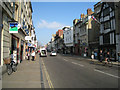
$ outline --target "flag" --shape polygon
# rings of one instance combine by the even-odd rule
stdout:
[[[95,17],[93,16],[92,15],[92,19],[96,21],[97,21]]]
[[[96,22],[100,24],[101,24],[94,16],[90,17],[94,20],[96,21],[94,22]]]

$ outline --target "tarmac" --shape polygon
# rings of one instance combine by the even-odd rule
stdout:
[[[98,59],[94,59],[92,60],[92,59],[88,57],[84,57],[77,55],[65,54],[60,54],[62,55],[74,57],[81,58],[86,60],[91,61],[91,60],[94,62],[99,62]],[[112,61],[112,64],[116,66],[120,66],[120,62],[116,61]],[[103,62],[104,62],[104,61],[103,60]]]
[[[11,73],[13,74],[9,75],[6,73],[5,72],[2,76],[2,86],[3,90],[5,88],[41,88],[41,82],[40,67],[39,57],[40,56],[36,55],[36,59],[35,61],[29,60],[23,60],[19,65],[18,63],[17,70],[18,71]]]

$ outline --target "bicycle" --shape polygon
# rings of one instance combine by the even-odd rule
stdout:
[[[7,74],[10,75],[11,75],[14,70],[14,73],[17,69],[17,64],[12,60],[10,59],[12,58],[5,58],[4,61],[6,65],[7,69]]]
[[[7,69],[7,74],[10,75],[11,75],[13,71],[12,72],[12,68],[10,64],[11,63],[7,64],[6,63]]]
[[[103,62],[104,67],[105,65],[109,65],[107,66],[112,67],[113,64],[111,60],[109,59],[111,58],[107,58],[107,60]]]

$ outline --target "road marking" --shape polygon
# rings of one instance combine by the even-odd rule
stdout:
[[[84,67],[84,65],[73,62],[72,61],[73,64],[78,65],[82,67]]]
[[[72,62],[73,64],[77,64],[78,63]]]
[[[80,64],[78,64],[79,66],[84,67],[84,65]]]
[[[48,73],[45,65],[43,60],[42,58],[42,62],[44,69],[47,80],[50,88],[54,90],[54,88],[49,75]]]
[[[64,61],[69,61],[65,59],[64,59]]]
[[[102,71],[95,69],[93,70],[107,75],[117,78],[120,78],[119,76],[113,75]]]

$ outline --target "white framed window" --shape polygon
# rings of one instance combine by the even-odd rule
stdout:
[[[100,40],[100,45],[103,45],[103,36],[100,36],[99,39],[100,39],[99,42]]]
[[[115,43],[114,40],[114,33],[111,33],[110,36],[110,44],[114,44]]]

